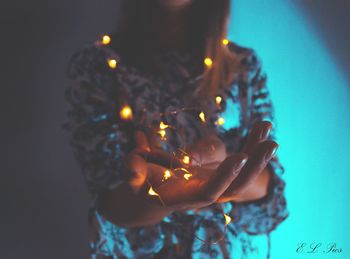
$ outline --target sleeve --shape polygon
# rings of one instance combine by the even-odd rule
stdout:
[[[144,227],[130,228],[118,227],[107,220],[96,211],[94,204],[99,190],[104,188],[113,189],[123,180],[120,169],[122,165],[123,157],[133,148],[132,135],[132,124],[120,120],[118,111],[120,96],[122,86],[115,71],[106,65],[109,56],[97,46],[89,44],[75,51],[68,62],[67,78],[69,83],[65,91],[66,97],[69,107],[67,114],[68,120],[62,125],[69,132],[69,140],[88,187],[93,199],[89,220],[92,227],[92,235],[91,246],[93,258],[97,258],[101,255],[111,256],[121,258],[146,258],[145,256],[158,252],[163,247],[163,236],[160,224]]]
[[[288,210],[286,206],[286,201],[284,192],[285,186],[285,182],[282,177],[283,177],[285,170],[279,159],[277,154],[267,165],[271,172],[271,180],[268,189],[268,193],[264,198],[250,202],[242,202],[238,203],[232,202],[233,207],[232,211],[233,221],[238,228],[252,235],[268,233],[274,229],[283,221],[288,217]],[[274,113],[274,108],[267,85],[266,86],[267,74],[263,71],[260,58],[253,49],[248,49],[247,55],[242,59],[241,63],[248,68],[247,71],[246,82],[242,82],[240,89],[242,93],[241,97],[245,103],[242,106],[242,120],[243,128],[241,129],[242,137],[239,141],[239,149],[241,149],[250,130],[256,122],[266,120],[270,121],[273,125],[268,139],[272,140],[276,140],[276,123]],[[230,142],[232,138],[227,138],[224,140]]]

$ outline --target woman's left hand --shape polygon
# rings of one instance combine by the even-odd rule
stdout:
[[[261,121],[254,125],[248,136],[244,146],[240,152],[246,153],[248,156],[248,162],[242,169],[241,173],[237,178],[218,200],[218,202],[226,202],[230,200],[240,202],[262,198],[266,195],[270,178],[270,173],[266,167],[269,160],[273,157],[274,153],[278,146],[276,142],[270,140],[266,140],[272,125],[269,121]],[[214,169],[227,157],[225,145],[219,138],[213,135],[209,135],[208,137],[202,139],[187,150],[196,160],[201,157],[202,167]]]

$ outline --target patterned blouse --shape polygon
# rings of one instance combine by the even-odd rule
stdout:
[[[69,61],[67,75],[69,82],[65,92],[69,108],[63,128],[69,133],[69,140],[86,181],[92,200],[89,218],[92,232],[90,245],[92,258],[244,258],[260,256],[270,258],[270,232],[289,216],[284,193],[285,183],[282,177],[285,171],[276,155],[268,164],[269,169],[273,172],[267,196],[256,201],[236,203],[230,202],[212,205],[201,211],[174,212],[157,224],[143,227],[119,227],[108,220],[96,211],[97,192],[104,188],[113,189],[123,180],[120,170],[124,155],[133,149],[132,132],[126,122],[120,121],[119,110],[121,100],[127,102],[135,115],[146,114],[145,119],[149,124],[160,124],[159,114],[201,103],[189,97],[201,75],[195,74],[194,63],[191,54],[172,50],[163,51],[154,57],[154,61],[161,69],[162,75],[149,73],[135,66],[123,64],[122,57],[110,45],[103,45],[98,42],[89,42],[74,52]],[[266,120],[273,122],[272,130],[268,138],[275,141],[275,131],[274,110],[266,83],[267,75],[262,71],[260,58],[253,49],[230,42],[228,46],[238,57],[242,69],[230,88],[216,93],[222,97],[221,108],[215,111],[214,116],[223,117],[226,122],[222,125],[211,123],[229,152],[239,152],[250,129],[257,121]],[[190,113],[182,112],[175,116],[165,117],[166,121],[182,131],[186,143],[197,141],[203,136],[198,116]],[[164,150],[173,150],[184,144],[178,134],[172,134],[164,146]],[[265,247],[257,246],[253,241],[258,234],[266,237]],[[223,241],[216,244],[203,243],[200,239],[213,242],[224,235]],[[231,217],[232,221],[225,227],[223,212]],[[117,68],[113,68],[108,64],[111,59],[118,60]],[[216,108],[214,101],[204,104]]]

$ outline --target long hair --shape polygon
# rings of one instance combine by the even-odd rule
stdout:
[[[227,37],[228,24],[230,9],[230,0],[194,0],[190,7],[190,20],[188,25],[191,32],[190,47],[192,52],[198,61],[198,65],[203,74],[194,94],[201,97],[212,97],[220,87],[229,87],[235,77],[238,73],[238,60],[233,51],[230,51],[229,46],[223,44],[223,40]],[[141,66],[146,69],[152,67],[149,56],[152,55],[152,37],[150,37],[150,31],[152,31],[150,20],[152,16],[152,1],[140,0],[123,0],[121,10],[121,26],[115,33],[115,37],[118,39],[113,46],[121,51],[126,59],[124,62],[129,62],[135,65]],[[213,61],[212,66],[206,66],[203,61],[207,57]]]

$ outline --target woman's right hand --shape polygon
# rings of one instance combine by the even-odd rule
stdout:
[[[226,190],[237,176],[247,160],[247,155],[243,153],[237,153],[228,157],[215,169],[208,169],[197,167],[190,168],[196,172],[188,181],[182,177],[171,177],[167,180],[163,181],[164,172],[170,169],[170,160],[174,168],[184,166],[180,160],[174,159],[173,155],[160,149],[151,149],[146,136],[140,131],[135,132],[136,148],[127,155],[124,172],[126,181],[111,191],[104,191],[99,194],[98,205],[98,210],[107,218],[111,221],[120,226],[139,226],[151,224],[155,224],[174,211],[194,209],[205,207],[215,202]],[[150,186],[159,195],[149,195]]]

